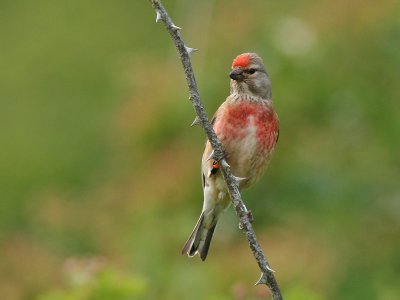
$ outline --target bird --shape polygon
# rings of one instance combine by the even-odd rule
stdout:
[[[272,101],[272,90],[271,81],[260,56],[255,53],[242,53],[235,58],[232,63],[232,68],[229,74],[230,80],[230,94],[217,110],[211,121],[214,130],[223,148],[224,158],[231,169],[232,174],[239,179],[239,189],[242,190],[250,187],[258,181],[266,169],[279,137],[279,120]],[[213,234],[220,216],[229,206],[231,202],[226,185],[220,170],[220,162],[212,159],[213,148],[207,139],[201,163],[202,183],[204,198],[202,212],[194,228],[182,250],[182,254],[192,257],[198,253],[202,261],[206,260]]]

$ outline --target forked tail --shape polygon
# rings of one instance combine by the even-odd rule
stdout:
[[[217,219],[213,213],[214,212],[208,213],[206,217],[203,210],[198,221],[182,250],[183,255],[187,254],[190,257],[194,256],[197,253],[199,253],[200,257],[203,261],[206,259],[210,245],[211,240],[217,223]]]

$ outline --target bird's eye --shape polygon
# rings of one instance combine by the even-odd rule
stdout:
[[[251,67],[248,71],[249,74],[254,74],[256,71],[256,69],[252,68]]]

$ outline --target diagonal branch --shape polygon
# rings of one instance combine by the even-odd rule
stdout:
[[[240,226],[247,238],[250,247],[262,273],[261,277],[256,284],[265,284],[271,289],[273,300],[282,300],[283,298],[273,272],[264,254],[255,234],[249,217],[250,213],[244,204],[239,189],[239,179],[232,174],[230,168],[225,159],[221,144],[216,135],[201,102],[194,74],[191,63],[190,56],[196,49],[190,48],[185,45],[179,31],[181,29],[173,23],[167,12],[162,4],[160,0],[150,0],[152,5],[156,12],[156,22],[162,21],[171,37],[176,47],[185,72],[187,84],[189,89],[190,100],[196,112],[196,118],[192,125],[200,124],[204,130],[214,150],[212,155],[214,159],[221,162],[221,170],[227,185],[229,194],[236,211],[236,213],[240,221]]]

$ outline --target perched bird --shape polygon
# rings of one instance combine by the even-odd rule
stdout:
[[[232,65],[232,70],[229,74],[230,78],[230,94],[218,109],[212,120],[214,130],[222,145],[227,163],[231,166],[231,173],[240,179],[240,189],[248,188],[259,180],[266,168],[278,139],[279,131],[279,120],[273,106],[272,97],[271,82],[266,71],[261,58],[256,53],[242,53],[234,59]],[[197,252],[202,260],[206,259],[213,234],[218,220],[221,214],[231,203],[227,188],[220,170],[219,162],[209,158],[213,150],[211,144],[207,140],[202,160],[202,179],[204,194],[204,201],[201,215],[194,229],[182,250],[182,254],[194,256]]]

